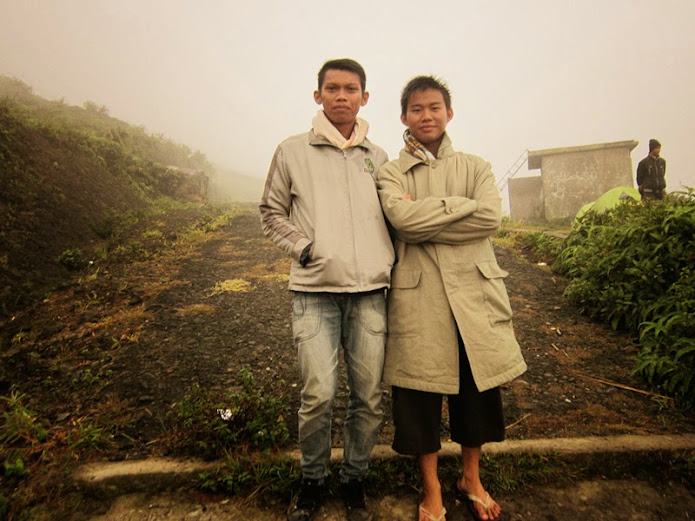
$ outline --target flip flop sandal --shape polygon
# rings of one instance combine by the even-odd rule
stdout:
[[[490,495],[486,491],[486,497],[485,501],[481,500],[480,498],[473,494],[471,494],[461,491],[461,494],[465,494],[468,499],[467,503],[470,511],[475,519],[479,521],[483,521],[475,507],[474,503],[478,503],[483,506],[486,512],[490,506],[492,501]],[[494,521],[490,517],[488,521]]]
[[[467,499],[467,504],[470,511],[474,518],[478,521],[484,521],[479,515],[474,503],[478,503],[484,507],[485,511],[487,511],[492,501],[490,495],[486,491],[486,497],[484,501],[474,494],[470,494],[458,488],[458,479],[454,485],[454,490],[458,492],[460,496],[465,496]],[[487,521],[494,521],[499,518],[490,519]]]
[[[442,508],[442,510],[437,517],[436,517],[421,505],[420,504],[418,510],[421,515],[426,517],[427,521],[442,521],[447,513],[446,508]]]

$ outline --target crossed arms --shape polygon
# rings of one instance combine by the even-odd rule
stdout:
[[[455,245],[471,243],[488,237],[495,233],[501,223],[501,200],[494,183],[494,177],[488,164],[478,157],[466,161],[468,185],[472,183],[472,193],[464,195],[464,185],[459,188],[461,193],[442,196],[427,196],[413,201],[406,185],[408,176],[412,175],[412,171],[402,173],[397,160],[385,165],[379,171],[377,178],[378,191],[384,213],[395,232],[397,238],[406,243],[417,243],[428,242]],[[457,167],[462,165],[457,161]]]

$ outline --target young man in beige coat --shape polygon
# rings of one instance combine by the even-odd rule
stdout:
[[[399,453],[418,456],[425,491],[419,509],[419,521],[443,521],[446,513],[437,472],[437,453],[440,448],[439,430],[442,396],[448,395],[452,440],[462,444],[463,475],[456,483],[457,490],[468,503],[474,517],[483,520],[499,519],[501,508],[485,490],[480,480],[479,463],[482,443],[503,440],[504,421],[499,387],[527,370],[512,328],[512,313],[503,280],[507,273],[498,266],[490,239],[501,222],[501,202],[489,164],[477,156],[454,151],[445,130],[453,115],[449,90],[444,83],[434,77],[418,76],[405,85],[401,99],[401,120],[408,128],[404,135],[406,145],[398,159],[385,164],[377,173],[377,185],[383,210],[394,231],[397,263],[394,267],[389,295],[388,337],[384,373],[385,382],[393,386],[394,448]]]

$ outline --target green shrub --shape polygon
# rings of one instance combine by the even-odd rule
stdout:
[[[289,432],[284,420],[287,407],[284,399],[274,397],[271,392],[258,387],[250,370],[244,368],[240,373],[242,387],[236,391],[224,394],[211,389],[204,390],[196,383],[190,392],[174,409],[180,433],[179,439],[184,448],[190,449],[207,457],[219,457],[227,453],[251,448],[256,449],[271,449],[285,446],[289,439]]]
[[[83,257],[83,254],[80,248],[76,248],[74,249],[70,249],[63,251],[58,258],[58,262],[67,269],[71,271],[78,271],[84,269],[88,264]]]
[[[615,329],[624,329],[638,334],[641,348],[635,371],[645,377],[650,384],[678,398],[685,407],[692,406],[695,400],[695,276],[692,271],[695,264],[695,190],[689,189],[665,200],[621,204],[602,214],[588,213],[581,218],[578,226],[566,240],[554,266],[557,270],[571,278],[565,295],[584,312],[596,318],[607,321]]]
[[[639,327],[641,350],[638,356],[638,364],[634,371],[645,377],[649,383],[669,394],[678,397],[685,406],[692,406],[695,400],[695,273],[691,268],[684,268],[678,281],[671,285],[663,295],[656,299],[650,307],[644,310],[645,319]]]

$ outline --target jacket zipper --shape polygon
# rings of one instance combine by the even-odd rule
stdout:
[[[353,238],[353,246],[354,264],[356,272],[356,279],[358,290],[362,291],[361,275],[361,271],[358,263],[357,244],[353,215],[352,194],[350,179],[349,164],[347,150],[343,150],[344,162],[344,170],[346,177],[350,215],[350,220]]]

